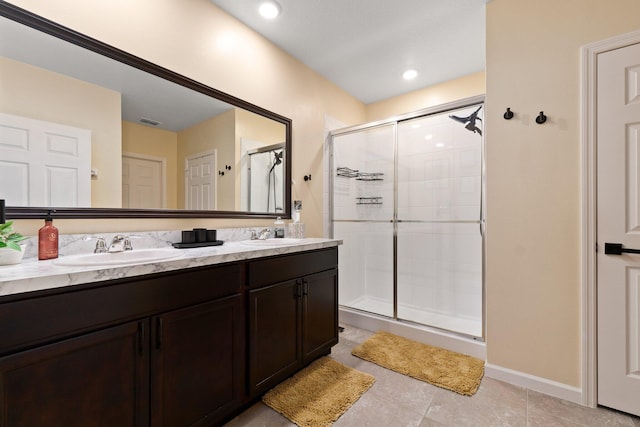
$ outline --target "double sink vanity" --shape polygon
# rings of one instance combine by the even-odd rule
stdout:
[[[325,239],[250,241],[250,228],[238,231],[218,230],[219,246],[175,250],[170,244],[181,242],[180,231],[148,233],[133,241],[133,252],[92,254],[94,244],[79,236],[60,235],[60,258],[35,262],[35,243],[31,241],[21,265],[0,267],[0,426],[216,426],[260,397],[263,393],[321,355],[329,353],[337,341],[338,241]],[[42,125],[74,127],[74,132],[92,136],[89,141],[79,140],[71,151],[86,153],[88,145],[101,154],[73,163],[79,173],[60,175],[81,177],[75,187],[84,191],[58,191],[55,197],[79,198],[48,207],[52,198],[44,196],[50,188],[74,187],[64,180],[58,185],[42,179],[21,180],[22,174],[12,173],[13,183],[6,184],[7,218],[14,220],[41,220],[52,209],[55,219],[99,221],[103,219],[267,219],[292,218],[292,120],[225,92],[171,70],[179,63],[157,64],[12,4],[0,0],[0,31],[12,49],[0,53],[0,60],[6,64],[3,79],[14,95],[4,100],[14,118],[2,111],[5,121],[28,123],[16,135],[25,135]],[[168,160],[183,165],[189,157],[218,150],[220,168],[206,199],[217,202],[200,206],[180,191],[188,186],[181,173],[167,173],[162,179],[180,190],[160,205],[138,206],[134,192],[121,192],[124,173],[110,165],[128,162],[123,152],[156,158],[155,136],[136,112],[137,107],[158,124],[171,123],[186,110],[199,113],[178,126],[182,134],[166,128],[185,147],[180,156]],[[25,76],[24,70],[37,68],[37,87],[47,87],[46,97]],[[271,169],[241,167],[266,156]],[[83,106],[82,114],[65,115],[60,99],[70,106]],[[116,93],[105,106],[92,93]],[[26,201],[24,188],[41,198]],[[112,88],[107,84],[115,74],[119,83]],[[250,146],[235,145],[244,138],[252,141]],[[270,197],[249,199],[249,195],[263,194]],[[111,135],[122,134],[122,141],[114,141]],[[275,187],[275,170],[282,184]],[[216,143],[202,148],[201,140]],[[237,159],[227,153],[242,153]],[[180,107],[171,112],[166,105]]]
[[[262,394],[315,359],[330,352],[338,340],[337,273],[339,240],[309,238],[299,240],[227,241],[221,246],[179,250],[168,247],[143,248],[120,254],[75,254],[48,261],[23,261],[21,265],[0,268],[0,425],[15,426],[55,425],[156,426],[217,425],[258,399]],[[121,256],[116,261],[108,255]]]

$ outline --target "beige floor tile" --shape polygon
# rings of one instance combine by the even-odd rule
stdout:
[[[436,421],[444,425],[457,426],[526,426],[526,390],[488,378],[484,378],[478,391],[474,396],[465,396],[443,389],[439,390],[427,411],[425,418]]]
[[[344,414],[334,424],[335,427],[348,427],[355,426],[378,427],[382,426],[387,427],[418,427],[424,415],[398,406],[393,402],[372,394],[370,389]]]
[[[575,423],[584,426],[619,426],[634,427],[634,423],[631,416],[618,412],[604,408],[591,408],[587,407],[563,400],[537,392],[528,390],[528,404],[530,417],[541,417],[544,415],[550,415],[566,421]]]
[[[589,408],[486,377],[482,381],[480,388],[474,396],[463,396],[397,373],[351,355],[351,350],[374,333],[346,325],[345,331],[339,335],[339,344],[332,349],[331,357],[346,365],[371,374],[377,379],[374,385],[341,417],[333,424],[337,427],[440,427],[445,426],[462,427],[466,426],[481,427],[507,426],[512,427],[572,427],[607,426],[640,427],[640,418],[603,408]],[[227,427],[292,427],[296,425],[262,403],[257,403],[228,423]]]

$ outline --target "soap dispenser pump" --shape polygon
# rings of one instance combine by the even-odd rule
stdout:
[[[45,217],[45,225],[39,229],[38,236],[38,259],[41,260],[53,259],[58,258],[58,236],[59,238],[58,229],[53,224],[52,212],[56,212],[50,210]]]

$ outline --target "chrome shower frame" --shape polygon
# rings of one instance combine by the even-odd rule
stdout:
[[[398,123],[426,116],[445,113],[450,111],[485,103],[485,95],[479,95],[435,106],[373,122],[337,129],[329,132],[329,185],[331,190],[329,196],[329,228],[328,233],[330,237],[334,239],[334,222],[341,222],[334,219],[334,194],[333,190],[335,182],[334,145],[334,138],[366,130],[392,125],[394,138],[394,190],[393,232],[393,320],[408,323],[414,322],[398,319],[398,196],[398,139],[397,131]],[[481,275],[482,289],[482,333],[480,337],[471,336],[453,331],[445,330],[446,332],[451,333],[475,340],[485,341],[486,335],[486,165],[485,140],[486,130],[484,128],[481,145],[481,194],[479,223],[481,238],[482,271]],[[375,222],[379,223],[388,221],[366,220],[349,220],[348,222]],[[363,310],[347,307],[348,309],[367,313]],[[426,325],[435,329],[441,329],[435,326]],[[389,316],[379,315],[387,318]]]

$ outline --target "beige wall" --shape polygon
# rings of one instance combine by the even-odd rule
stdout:
[[[366,110],[367,123],[427,108],[462,99],[485,94],[485,72],[479,72],[473,74],[398,96],[367,105]]]
[[[104,1],[96,0],[57,0],[53,3],[39,0],[12,0],[11,3],[184,75],[292,119],[293,123],[293,179],[303,183],[302,176],[313,173],[314,180],[298,186],[297,191],[304,202],[308,236],[322,236],[322,163],[324,113],[351,125],[365,121],[364,105],[206,0],[177,1],[173,0],[139,0],[133,3],[125,0]],[[150,230],[171,228],[248,226],[272,224],[271,220],[216,220],[212,219],[164,220],[145,220],[135,221],[106,220],[98,221],[57,221],[61,232]],[[22,233],[34,234],[41,221],[20,221],[15,224]]]
[[[580,49],[582,45],[640,28],[640,3],[636,0],[579,0],[565,1],[493,0],[487,4],[487,92],[486,115],[487,167],[487,267],[486,275],[487,349],[489,363],[575,386],[581,385],[580,326],[581,285],[580,138]],[[542,109],[549,118],[545,125],[537,125],[534,118]],[[507,106],[517,115],[507,122],[502,116]]]
[[[166,161],[166,190],[167,208],[172,209],[177,208],[177,192],[178,170],[177,154],[178,138],[177,133],[161,129],[158,129],[132,122],[126,121],[122,121],[122,153],[140,154],[163,159]]]
[[[235,133],[235,110],[233,109],[179,132],[178,137],[178,163],[185,169],[187,157],[215,150],[217,169],[215,169],[217,209],[222,210],[233,210],[235,203],[234,189],[235,185],[233,175],[217,176],[218,170],[222,170],[225,164],[233,164]],[[185,175],[180,173],[178,181],[179,185],[178,191],[179,207],[184,209],[185,203]]]
[[[0,90],[0,112],[91,130],[92,160],[91,168],[99,170],[99,179],[91,181],[92,207],[108,207],[121,206],[121,163],[120,159],[121,121],[121,105],[119,93],[82,81],[9,59],[0,57],[0,72],[2,76]]]

